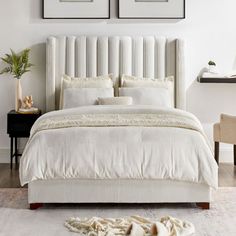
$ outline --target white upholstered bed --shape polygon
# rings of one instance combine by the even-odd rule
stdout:
[[[28,143],[21,161],[20,171],[22,184],[28,183],[28,200],[32,207],[37,207],[42,203],[129,203],[190,202],[200,203],[202,207],[208,208],[211,200],[211,188],[217,186],[217,167],[210,149],[204,136],[199,130],[193,128],[186,129],[179,127],[126,127],[72,127],[57,129],[40,130]],[[175,107],[179,109],[185,109],[184,65],[184,44],[182,40],[151,36],[147,37],[110,37],[63,36],[47,38],[46,102],[46,111],[53,111],[58,109],[62,75],[66,74],[73,77],[90,77],[111,73],[117,78],[123,74],[154,78],[163,78],[167,76],[175,76]],[[132,140],[132,137],[140,137],[142,139],[130,141],[129,146],[137,145],[137,163],[134,157],[124,157],[128,149],[122,153],[124,142]],[[160,160],[150,159],[145,159],[147,154],[142,150],[148,150],[148,144],[152,145],[152,152],[161,156]],[[74,161],[75,157],[86,159],[86,155],[91,156],[92,162],[87,164]],[[109,152],[105,152],[107,145],[114,148],[110,150],[112,157],[108,166],[102,166],[109,158]],[[137,109],[155,113],[161,111],[148,107],[141,107]],[[83,137],[93,137],[88,135],[93,135],[95,142],[84,144]],[[112,109],[116,112],[131,113],[126,106],[120,109]],[[57,115],[63,116],[64,112],[50,112],[46,117]],[[178,152],[183,153],[184,159],[179,158],[173,159]],[[104,150],[104,157],[99,159],[97,153],[102,151],[101,146]],[[165,168],[165,159],[169,154],[171,160]],[[162,173],[155,173],[159,162]],[[71,152],[65,151],[65,144],[70,145]],[[114,150],[119,150],[121,154],[114,155]],[[129,170],[133,168],[137,167],[137,172]],[[90,114],[95,112],[84,108]],[[163,148],[165,142],[170,145]],[[117,161],[114,157],[123,159]],[[189,159],[189,165],[184,163]],[[157,134],[150,135],[150,131]],[[69,160],[69,163],[60,164]],[[52,166],[48,168],[50,161]],[[74,114],[73,108],[70,112]],[[179,112],[185,116],[187,114]]]

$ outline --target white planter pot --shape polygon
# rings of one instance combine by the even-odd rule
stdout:
[[[218,72],[217,66],[211,65],[209,65],[209,70],[208,68],[209,72],[208,70],[209,73],[213,73],[217,74]]]
[[[19,111],[20,106],[21,108],[22,98],[22,90],[21,83],[20,79],[16,79],[15,84],[15,111]]]

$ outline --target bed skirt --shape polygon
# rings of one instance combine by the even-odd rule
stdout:
[[[211,187],[205,184],[201,184],[186,182],[167,180],[90,180],[66,179],[64,180],[39,180],[29,183],[28,188],[28,202],[30,203],[157,203],[206,202],[211,202]]]

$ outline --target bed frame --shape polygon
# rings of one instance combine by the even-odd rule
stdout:
[[[185,109],[185,88],[184,84],[185,80],[184,70],[184,42],[179,39],[170,39],[162,37],[151,36],[143,37],[123,37],[114,36],[110,37],[74,36],[61,36],[59,37],[48,37],[47,42],[46,87],[46,111],[58,110],[61,79],[62,74],[67,74],[71,76],[86,77],[102,75],[112,73],[117,78],[123,74],[154,78],[162,78],[173,75],[175,78],[175,108]],[[169,203],[186,202],[196,203],[204,209],[209,209],[209,203],[211,200],[211,188],[204,184],[198,184],[178,181],[166,180],[86,180],[76,179],[66,180],[39,180],[29,183],[28,188],[28,199],[31,209],[36,209],[44,203],[162,203],[164,202]]]

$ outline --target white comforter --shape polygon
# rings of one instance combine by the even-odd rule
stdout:
[[[202,130],[200,123],[192,114],[176,109],[160,109],[150,106],[91,106],[52,112],[42,115],[32,128],[31,136],[21,159],[20,168],[20,177],[22,185],[38,179],[61,179],[70,178],[93,179],[169,179],[207,184],[216,188],[218,184],[218,168],[207,140]]]

